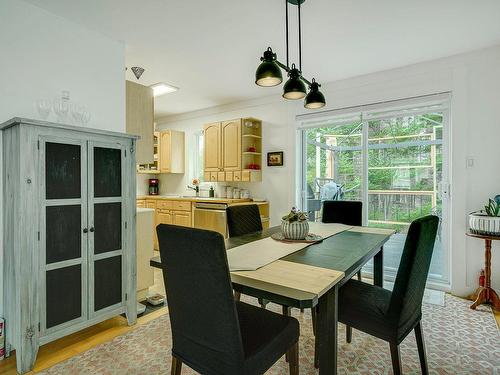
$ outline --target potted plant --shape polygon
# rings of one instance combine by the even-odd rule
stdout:
[[[469,226],[472,233],[495,236],[500,236],[500,196],[496,196],[494,200],[490,198],[488,204],[484,208],[484,210],[474,212],[469,215]]]
[[[307,219],[308,217],[306,212],[303,212],[293,207],[289,214],[282,217],[281,230],[286,239],[295,240],[301,240],[305,239],[309,232],[309,225]]]

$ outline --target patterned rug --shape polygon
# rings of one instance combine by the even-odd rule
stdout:
[[[423,304],[423,323],[430,374],[446,375],[450,374],[500,374],[500,334],[490,309],[484,306],[474,312],[468,308],[470,302],[447,295],[443,306]],[[168,313],[128,333],[52,367],[38,374],[56,375],[63,374],[107,375],[170,374],[170,362],[171,334]],[[383,341],[354,330],[352,344],[346,344],[344,326],[339,324],[339,374],[392,374],[391,362],[388,344]],[[300,322],[301,327],[300,348],[300,374],[316,374],[313,364],[314,346],[314,338],[312,331],[310,309],[301,314],[297,309],[293,309],[293,314]],[[420,374],[420,370],[415,338],[412,332],[402,343],[401,349],[404,374]],[[288,374],[287,364],[282,357],[266,374]],[[196,374],[184,365],[182,374]],[[271,309],[279,311],[280,307],[271,305]],[[246,302],[253,302],[250,298]]]

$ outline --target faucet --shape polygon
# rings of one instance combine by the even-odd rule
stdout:
[[[198,185],[194,186],[187,185],[187,188],[195,191],[196,192],[196,196],[199,196],[199,187]]]

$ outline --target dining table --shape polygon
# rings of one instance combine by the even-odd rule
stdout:
[[[373,284],[383,287],[383,246],[395,232],[391,229],[350,226],[343,230],[318,242],[305,244],[301,249],[254,270],[234,270],[230,272],[234,290],[242,294],[273,302],[288,308],[311,308],[316,310],[316,346],[317,364],[320,374],[337,374],[338,299],[339,289],[354,276],[373,258]],[[280,225],[260,231],[226,239],[226,249],[228,253],[233,249],[258,241],[262,241],[281,231]],[[150,265],[161,269],[161,257],[155,257],[150,260]]]

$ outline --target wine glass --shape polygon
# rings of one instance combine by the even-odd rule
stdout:
[[[45,99],[41,99],[36,102],[36,104],[37,110],[40,116],[43,120],[46,120],[51,112],[52,104],[49,100]]]
[[[82,125],[85,126],[87,125],[90,120],[91,116],[91,114],[89,110],[86,106],[82,106],[82,113],[81,117]]]
[[[62,98],[58,98],[54,99],[53,104],[53,108],[58,120],[61,123],[65,121],[69,112],[70,107],[69,100],[69,92],[65,91],[63,91],[61,97]]]

